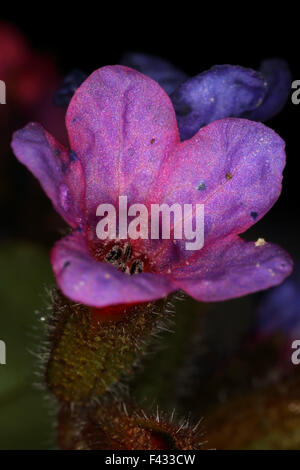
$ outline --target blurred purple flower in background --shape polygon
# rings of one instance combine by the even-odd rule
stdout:
[[[298,260],[295,265],[295,268],[291,276],[283,282],[280,286],[274,287],[258,296],[258,303],[254,311],[253,324],[247,335],[246,339],[241,350],[245,352],[260,353],[264,364],[263,375],[264,380],[278,381],[281,377],[296,371],[291,358],[294,351],[292,345],[295,340],[300,340],[300,265]]]
[[[230,65],[217,65],[208,70],[190,78],[167,61],[157,57],[140,53],[131,52],[124,55],[122,60],[123,64],[136,69],[159,82],[160,84],[171,97],[176,113],[181,140],[189,139],[202,127],[216,120],[227,117],[242,117],[257,121],[265,121],[277,114],[283,107],[287,100],[291,89],[291,75],[287,63],[280,59],[270,59],[263,61],[258,72],[251,69]]]
[[[300,339],[300,263],[298,259],[295,265],[294,273],[281,285],[266,292],[262,297],[258,306],[257,313],[257,336],[262,339],[269,337],[273,334],[280,333],[284,336],[289,343],[295,339]]]
[[[134,69],[148,76],[159,83],[160,85],[169,95],[185,81],[190,77],[170,62],[159,57],[150,55],[148,54],[132,52],[128,52],[123,55],[121,62],[124,65]]]

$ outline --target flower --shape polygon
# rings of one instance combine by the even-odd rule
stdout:
[[[265,121],[276,115],[283,107],[287,100],[291,89],[291,75],[287,63],[280,59],[268,59],[262,62],[259,72],[244,67],[228,65],[217,65],[208,70],[190,78],[170,63],[160,58],[145,54],[131,52],[124,55],[121,63],[132,67],[158,81],[170,96],[176,112],[180,134],[182,140],[190,138],[202,127],[218,119],[229,117],[243,117],[257,121]]]
[[[281,191],[282,171],[285,163],[284,142],[276,133],[262,124],[243,119],[229,118],[217,121],[203,128],[192,138],[184,142],[180,142],[175,113],[170,99],[158,83],[136,71],[122,66],[108,66],[95,71],[76,91],[67,110],[66,122],[70,143],[70,149],[63,147],[38,124],[32,123],[14,134],[12,146],[16,156],[38,179],[56,209],[72,228],[72,233],[56,243],[52,251],[51,260],[58,285],[65,295],[75,301],[93,307],[103,307],[120,304],[133,304],[155,300],[179,289],[202,301],[218,301],[240,296],[278,284],[292,271],[291,257],[279,247],[267,242],[258,244],[244,241],[238,236],[263,216],[276,201]],[[185,240],[128,240],[100,241],[96,235],[96,209],[100,203],[115,203],[120,195],[126,195],[130,204],[139,202],[148,206],[153,203],[180,204],[204,203],[205,209],[205,245],[198,251],[185,251]],[[132,273],[132,265],[142,267],[144,271],[131,276],[123,272],[125,266]]]

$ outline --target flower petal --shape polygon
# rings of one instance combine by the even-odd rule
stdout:
[[[121,63],[150,77],[159,83],[162,88],[169,94],[170,94],[189,77],[186,74],[168,61],[156,56],[135,52],[129,52],[124,54]]]
[[[283,281],[292,271],[292,261],[287,253],[278,246],[268,243],[246,242],[238,237],[224,240],[211,247],[204,248],[199,255],[197,263],[175,269],[172,273],[172,278],[179,288],[183,289],[194,298],[204,301],[220,301],[241,296],[277,285]]]
[[[117,270],[110,264],[96,261],[89,253],[85,240],[81,237],[77,235],[70,235],[55,244],[51,256],[51,261],[58,285],[66,296],[77,302],[96,307],[104,307],[110,305],[144,302],[154,300],[165,296],[175,289],[171,282],[162,276],[149,273],[143,273],[132,276],[130,276]]]
[[[174,203],[185,204],[204,204],[205,245],[210,244],[217,239],[226,237],[231,234],[237,234],[242,233],[262,217],[272,206],[280,195],[281,189],[282,173],[285,163],[284,141],[272,130],[262,124],[243,119],[227,118],[213,123],[201,129],[192,139],[181,143],[177,152],[168,156],[161,167],[159,180],[155,182],[149,193],[149,203],[162,202],[170,205]],[[184,253],[187,256],[193,254],[193,251]]]
[[[83,208],[84,180],[81,165],[74,153],[70,152],[55,140],[41,125],[34,123],[30,123],[24,128],[14,133],[12,143],[12,147],[15,154],[19,161],[23,163],[34,175],[38,179],[44,190],[52,202],[57,212],[65,219],[67,223],[73,227],[83,227],[84,223],[83,218]]]
[[[245,117],[251,120],[264,121],[269,119],[281,111],[289,96],[291,88],[291,82],[292,80],[290,71],[288,65],[284,60],[278,59],[269,59],[262,62],[260,69],[262,75],[267,83],[267,93],[261,105],[257,108],[245,114]]]
[[[143,201],[143,195],[155,176],[164,157],[179,141],[175,112],[168,96],[156,82],[138,72],[122,66],[108,66],[95,71],[76,91],[69,106],[67,114],[67,126],[71,144],[83,166],[88,190],[86,196],[86,206],[89,217],[94,217],[97,206],[101,203],[115,203],[119,195],[127,195],[129,204]]]
[[[259,73],[253,70],[237,66],[227,65],[218,65],[184,82],[171,96],[172,101],[176,112],[181,140],[185,140],[193,136],[202,127],[218,119],[229,117],[238,117],[242,115],[247,111],[255,109],[263,100],[267,91],[265,82]]]

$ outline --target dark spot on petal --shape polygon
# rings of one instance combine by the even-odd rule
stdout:
[[[233,176],[232,175],[231,173],[226,173],[226,178],[227,180],[231,180]]]
[[[67,268],[71,263],[70,261],[66,261],[63,266],[63,269]]]
[[[62,167],[61,168],[63,173],[65,173],[67,169],[67,164],[63,162],[62,165]]]
[[[251,210],[250,215],[253,219],[254,220],[256,220],[258,216],[258,213],[254,211],[252,211]]]
[[[56,156],[60,156],[61,153],[60,149],[57,148],[56,147],[54,151]]]
[[[76,230],[79,234],[80,233],[82,232],[82,228],[81,227],[77,227]]]
[[[73,151],[70,151],[69,156],[70,161],[73,162],[77,161],[78,158],[75,152],[76,151],[71,150]]]
[[[152,138],[150,142],[152,144],[156,143],[155,142],[155,138]]]
[[[202,181],[198,184],[197,189],[198,190],[204,190],[206,189],[206,185],[204,181]]]

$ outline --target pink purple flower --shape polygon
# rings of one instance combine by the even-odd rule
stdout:
[[[17,157],[38,179],[56,209],[72,228],[72,233],[56,243],[52,251],[51,260],[58,285],[64,294],[75,301],[95,307],[151,301],[164,296],[175,290],[182,289],[195,298],[204,301],[218,301],[240,296],[278,284],[291,272],[292,264],[289,255],[276,245],[262,241],[246,242],[238,236],[261,218],[273,206],[281,191],[282,172],[285,164],[284,142],[276,133],[262,124],[243,119],[229,118],[216,121],[203,128],[191,139],[180,142],[175,112],[170,99],[158,83],[136,71],[122,66],[108,66],[95,71],[76,91],[67,110],[66,123],[69,136],[70,148],[61,145],[38,124],[32,123],[14,134],[12,146]],[[147,206],[154,203],[205,204],[205,246],[199,251],[185,251],[185,240],[112,240],[104,242],[96,237],[96,209],[101,202],[115,204],[120,195],[127,195],[128,204],[141,203]]]

